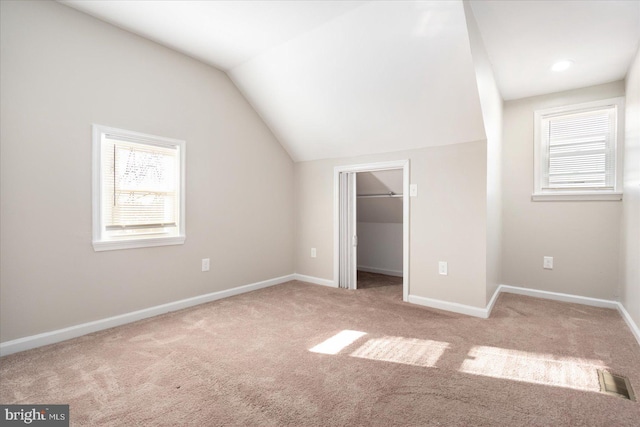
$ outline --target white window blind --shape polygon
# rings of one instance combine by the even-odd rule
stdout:
[[[122,141],[106,137],[103,143],[104,179],[103,205],[104,209],[104,222],[107,231],[118,230],[151,230],[176,226],[178,201],[177,180],[177,147],[166,147]]]
[[[185,142],[168,138],[153,136],[125,130],[94,125],[93,228],[93,246],[96,251],[163,245],[182,244],[185,240],[185,181]]]
[[[615,105],[607,108],[570,114],[543,117],[542,124],[544,162],[542,190],[565,190],[570,189],[593,190],[613,190],[615,182],[615,150],[616,110]]]
[[[621,188],[624,138],[624,97],[618,97],[534,111],[534,185],[532,201],[622,200]]]

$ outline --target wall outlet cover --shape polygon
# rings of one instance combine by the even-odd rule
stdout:
[[[443,261],[441,261],[438,263],[439,273],[441,275],[448,275],[448,263]]]

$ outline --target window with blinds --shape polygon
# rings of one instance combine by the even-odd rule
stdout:
[[[536,112],[535,118],[536,126],[536,171],[534,195],[567,194],[599,194],[616,192],[618,177],[616,166],[618,162],[618,113],[621,103],[617,99],[599,102]]]
[[[184,163],[184,142],[117,129],[101,127],[96,125],[94,129],[94,246],[97,250],[184,243],[184,193],[183,189]]]
[[[543,118],[542,124],[546,158],[543,189],[613,189],[615,178],[614,173],[615,157],[614,153],[615,143],[615,107],[591,111]]]

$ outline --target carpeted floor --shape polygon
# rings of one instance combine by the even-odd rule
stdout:
[[[500,295],[490,319],[478,319],[402,303],[400,286],[382,286],[351,291],[291,282],[2,358],[0,362],[0,403],[69,403],[72,425],[153,426],[235,426],[405,426],[639,426],[640,403],[599,393],[597,367],[629,377],[637,395],[640,390],[640,347],[616,311],[506,294]]]
[[[384,286],[394,286],[397,291],[397,296],[402,300],[402,287],[403,279],[402,277],[392,276],[374,273],[366,272],[359,270],[357,272],[357,289],[367,289]]]

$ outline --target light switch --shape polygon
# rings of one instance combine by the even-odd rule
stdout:
[[[417,184],[411,184],[410,187],[410,197],[417,197],[418,193],[418,189]]]

